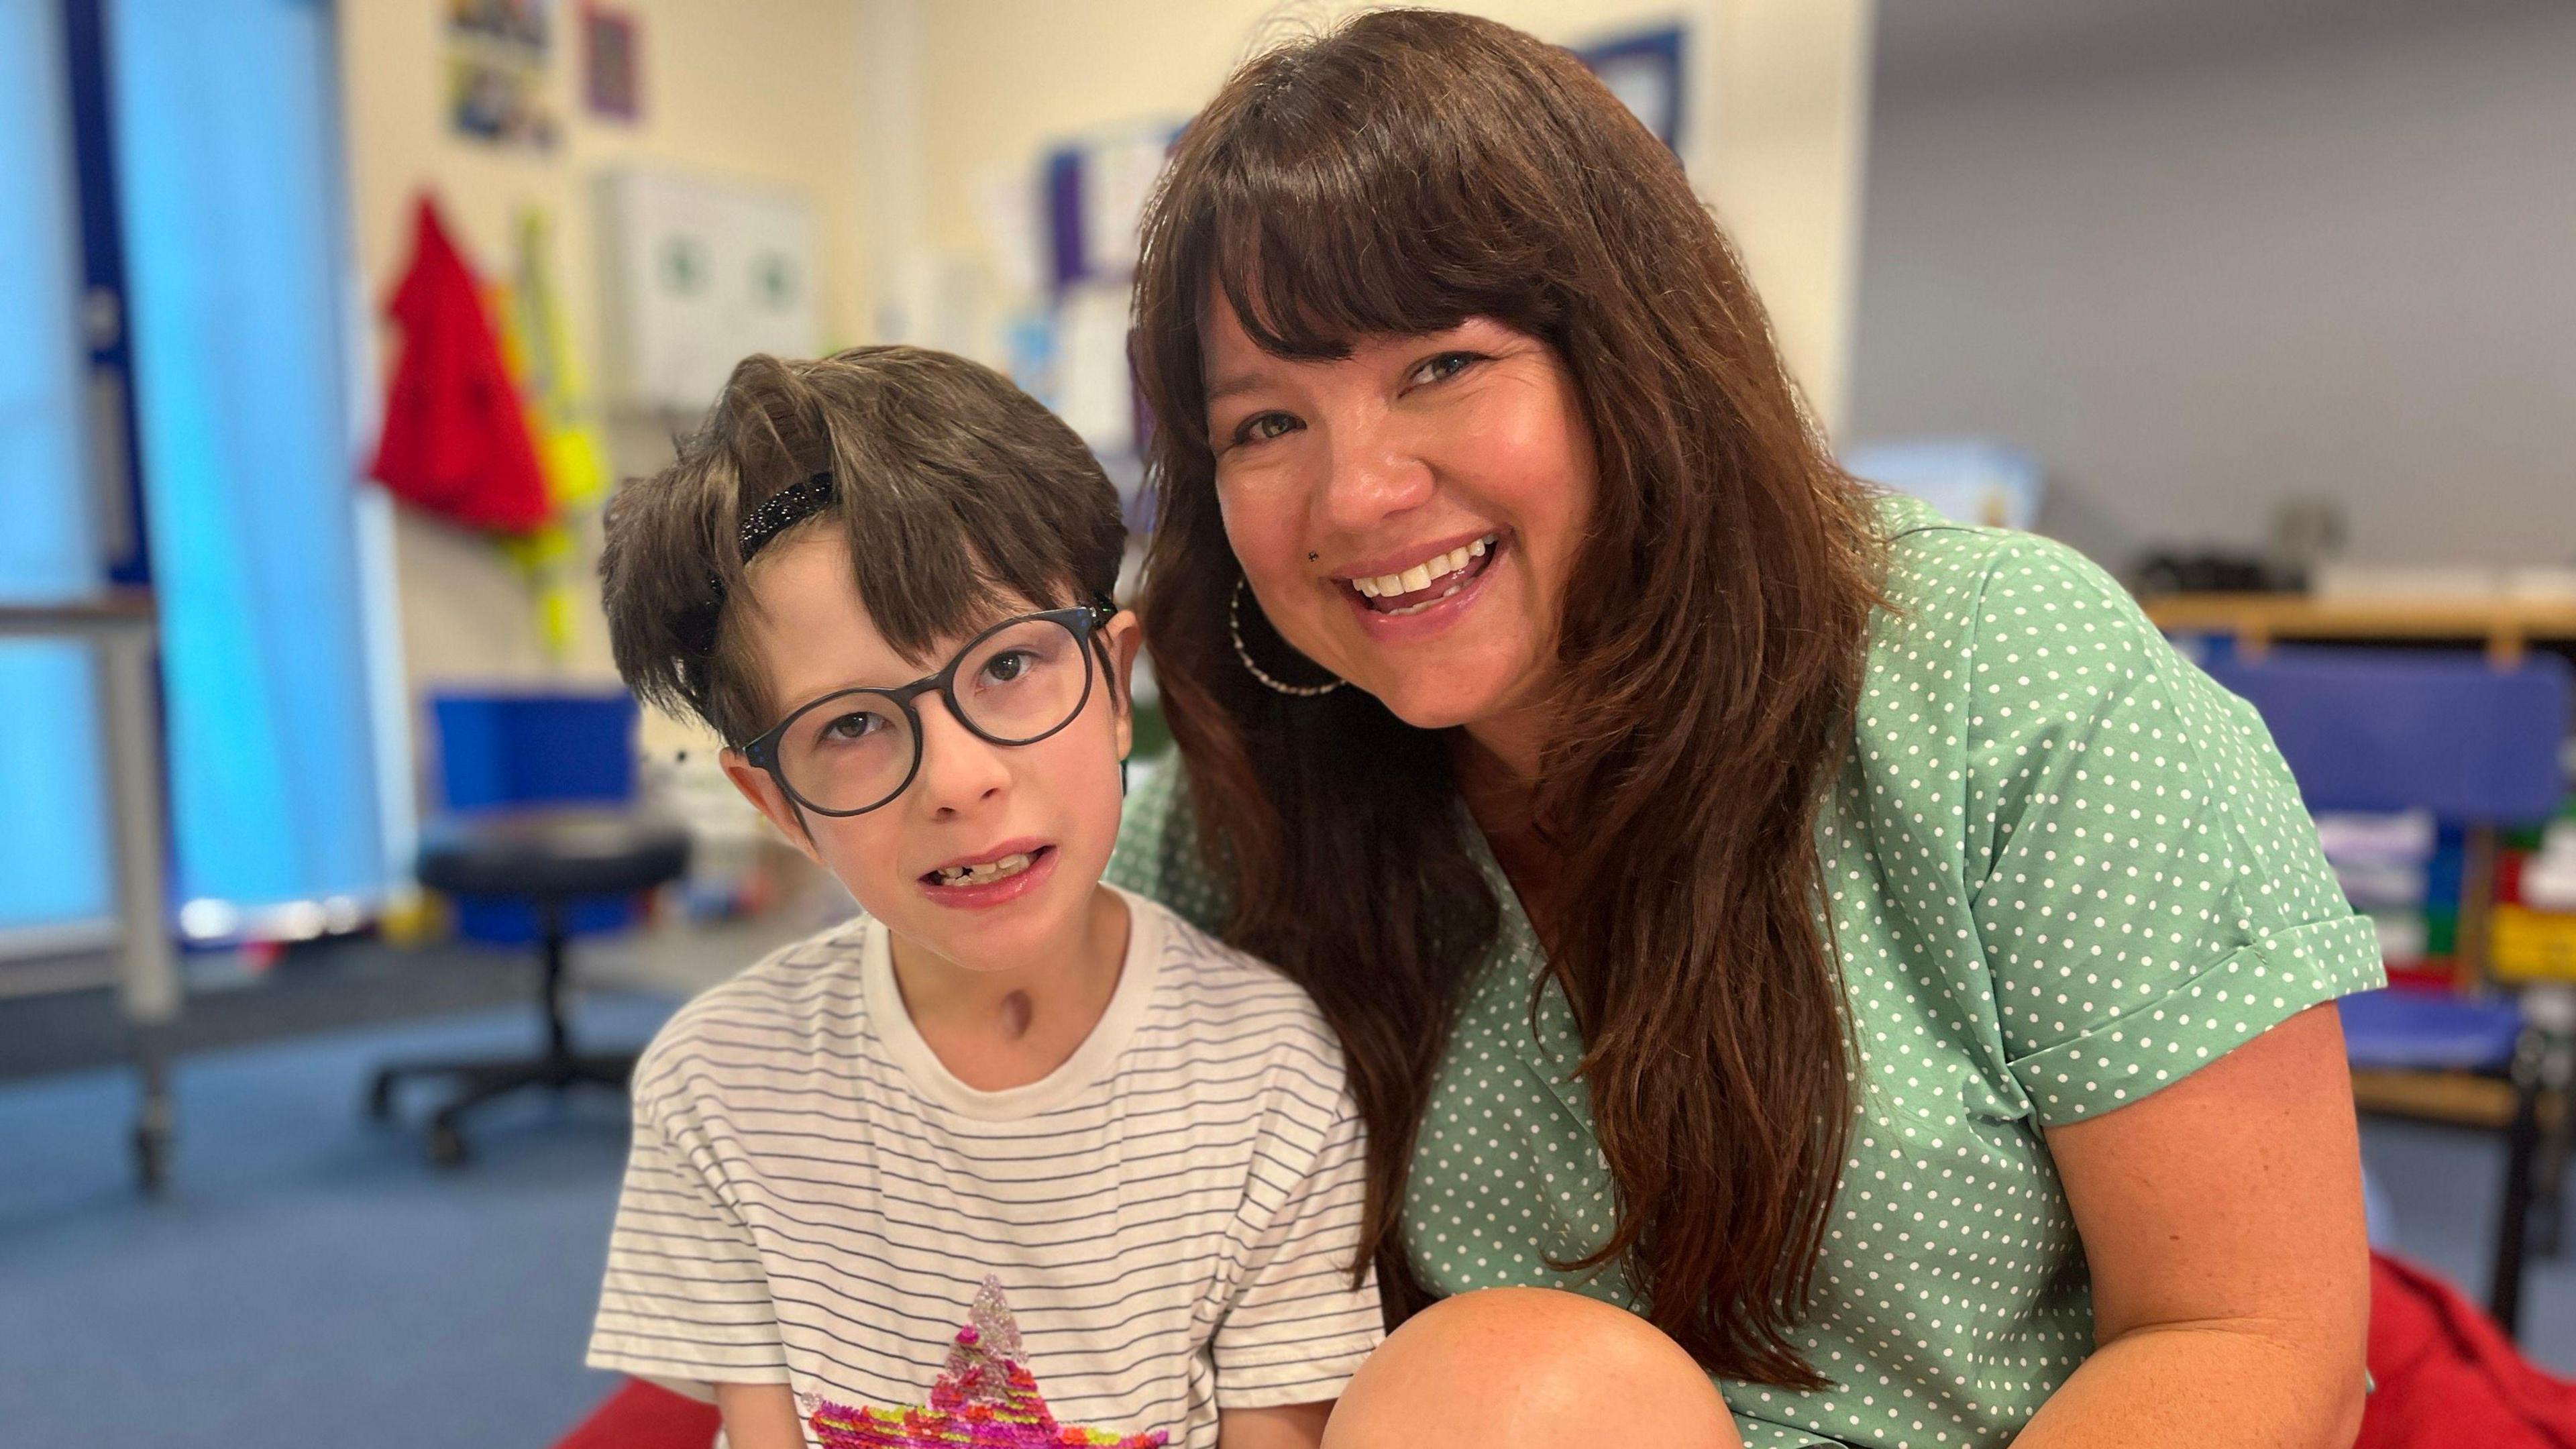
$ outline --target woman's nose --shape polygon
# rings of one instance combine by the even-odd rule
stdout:
[[[1428,502],[1434,487],[1434,473],[1411,438],[1390,419],[1379,418],[1333,427],[1319,504],[1323,522],[1336,533],[1365,534],[1382,521]]]
[[[1002,748],[982,739],[960,723],[935,693],[923,697],[917,705],[922,730],[922,758],[913,787],[919,807],[938,815],[955,815],[1005,792],[1010,778],[1007,764],[1002,758]]]

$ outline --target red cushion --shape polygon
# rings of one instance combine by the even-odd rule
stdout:
[[[631,1378],[556,1444],[553,1449],[709,1449],[722,1423],[716,1407]]]
[[[2367,1362],[2376,1386],[2368,1401],[2355,1449],[2443,1449],[2474,1445],[2481,1449],[2576,1449],[2576,1384],[2544,1372],[2523,1358],[2493,1321],[2438,1276],[2400,1260],[2374,1253]]]

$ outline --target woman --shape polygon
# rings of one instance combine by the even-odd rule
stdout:
[[[2177,659],[2112,581],[2065,549],[1872,496],[1838,470],[1799,405],[1736,260],[1668,154],[1571,57],[1489,21],[1388,11],[1249,62],[1187,131],[1146,223],[1134,355],[1154,415],[1158,508],[1142,612],[1181,762],[1138,793],[1118,870],[1306,984],[1342,1033],[1371,1142],[1375,1262],[1392,1300],[1420,1306],[1343,1398],[1328,1445],[1713,1442],[1711,1377],[1749,1445],[2344,1445],[2359,1419],[2366,1278],[2355,1135],[2332,998],[2381,979],[2371,932],[2342,903],[2285,772],[2253,714]]]

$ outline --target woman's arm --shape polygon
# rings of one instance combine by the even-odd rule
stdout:
[[[2306,1010],[2153,1095],[2130,1105],[2047,1132],[2091,1272],[2097,1350],[2046,1403],[2015,1442],[2016,1449],[2081,1449],[2211,1443],[2303,1449],[2346,1449],[2355,1439],[2363,1405],[2368,1273],[2356,1126],[2338,1016],[2330,1003]]]
[[[803,1449],[805,1438],[790,1387],[782,1383],[719,1383],[714,1386],[727,1443],[733,1449]]]

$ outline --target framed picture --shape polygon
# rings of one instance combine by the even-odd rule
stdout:
[[[1668,26],[1573,48],[1576,56],[1669,148],[1680,154],[1685,112],[1684,32],[1679,26]]]
[[[588,3],[582,9],[584,95],[587,108],[594,115],[632,123],[640,118],[640,43],[638,21],[632,14]]]

